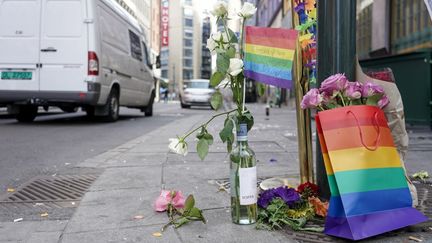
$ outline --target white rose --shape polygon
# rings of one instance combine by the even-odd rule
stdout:
[[[188,149],[187,144],[184,140],[180,140],[177,138],[171,138],[169,139],[170,143],[169,146],[168,146],[170,150],[171,151],[177,154],[182,154],[180,155],[186,156],[188,153]]]
[[[220,32],[215,32],[217,33],[213,33],[211,36],[212,39],[217,42],[220,42],[222,38],[222,33]]]
[[[207,41],[207,47],[210,51],[213,56],[216,53],[215,48],[217,47],[217,43],[210,37]]]
[[[222,39],[224,43],[228,43],[229,41],[228,35],[225,31],[223,34],[222,32]]]
[[[246,2],[243,6],[238,14],[241,17],[245,18],[249,18],[255,14],[257,10],[257,9],[252,3]]]
[[[228,11],[227,12],[228,7],[226,2],[220,1],[216,3],[215,3],[213,7],[213,10],[210,11],[211,14],[216,17],[222,17],[226,15]]]
[[[231,58],[230,61],[229,65],[228,72],[231,76],[237,76],[241,71],[242,73],[243,65],[243,61],[241,59],[237,58]]]

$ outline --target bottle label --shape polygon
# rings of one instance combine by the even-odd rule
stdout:
[[[237,141],[247,141],[247,124],[243,123],[241,124],[239,124],[239,130],[237,132]]]
[[[249,205],[257,203],[257,174],[256,165],[255,167],[245,168],[239,168],[239,172],[240,192],[240,205]]]

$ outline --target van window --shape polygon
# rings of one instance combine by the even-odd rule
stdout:
[[[82,32],[83,20],[83,12],[80,0],[51,0],[46,2],[44,26],[45,28],[45,37],[80,37]]]
[[[143,62],[147,65],[151,65],[150,59],[149,58],[146,44],[143,42],[142,41],[143,50],[144,48],[143,57]]]
[[[132,57],[140,61],[142,61],[142,51],[141,44],[139,36],[130,30],[129,29],[129,33],[131,48],[131,53]]]

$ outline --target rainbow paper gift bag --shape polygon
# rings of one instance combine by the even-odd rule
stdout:
[[[407,226],[426,221],[426,217],[411,206],[412,200],[398,153],[394,145],[392,136],[383,112],[378,107],[372,106],[360,105],[340,108],[319,112],[316,118],[317,127],[331,193],[330,204],[325,226],[325,234],[355,240],[362,239]]]

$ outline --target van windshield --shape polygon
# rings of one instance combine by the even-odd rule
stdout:
[[[205,89],[210,88],[210,86],[209,82],[185,82],[185,84],[186,88],[199,89]]]

